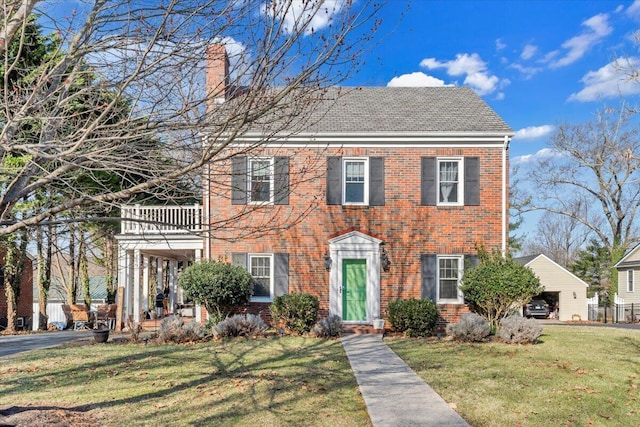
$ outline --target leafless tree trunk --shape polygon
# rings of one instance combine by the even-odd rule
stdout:
[[[381,6],[374,0],[329,2],[320,0],[262,2],[221,0],[161,1],[157,4],[138,0],[98,0],[79,4],[73,15],[53,20],[41,19],[46,30],[55,30],[62,39],[61,50],[49,62],[41,65],[33,81],[22,87],[4,87],[0,107],[5,122],[0,133],[0,156],[20,156],[27,161],[5,180],[0,190],[0,236],[52,221],[100,220],[83,216],[72,219],[66,214],[82,207],[117,205],[144,198],[177,204],[185,186],[202,189],[201,168],[228,161],[231,146],[251,129],[261,128],[261,135],[244,149],[249,152],[277,136],[283,138],[304,129],[316,104],[327,94],[323,88],[340,83],[358,68],[361,51],[377,27],[376,13]],[[4,8],[1,32],[3,46],[20,37],[25,12],[32,11],[48,16],[58,2],[30,0],[1,1]],[[230,73],[223,86],[205,86],[206,50],[210,45],[225,45],[230,57]],[[39,211],[18,219],[15,214],[16,202],[41,190],[55,188],[65,196],[50,198]],[[220,218],[206,231],[212,235],[234,223],[238,218]],[[229,194],[229,179],[214,177],[211,190]],[[118,188],[101,184],[100,177],[105,172],[118,177]],[[309,168],[298,172],[301,176],[291,182],[301,182],[319,172]],[[79,174],[96,180],[91,189],[77,184]],[[9,71],[13,65],[6,49],[0,47],[0,52]],[[20,131],[34,122],[28,138]],[[271,227],[285,227],[289,224],[265,221]],[[84,103],[82,113],[76,110],[78,102]],[[227,102],[216,101],[226,96]]]
[[[71,227],[69,234],[69,253],[67,261],[68,271],[68,286],[66,294],[68,304],[76,304],[78,283],[77,265],[76,260],[77,256],[76,247],[76,236],[74,227]]]
[[[39,321],[38,330],[46,330],[48,322],[47,304],[51,282],[51,267],[53,246],[51,241],[52,237],[53,227],[51,226],[46,228],[40,227],[36,228],[37,267],[39,302]]]

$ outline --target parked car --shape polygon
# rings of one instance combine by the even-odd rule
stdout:
[[[550,306],[545,300],[541,299],[532,299],[529,303],[525,304],[524,309],[524,313],[525,317],[548,318],[550,314]]]

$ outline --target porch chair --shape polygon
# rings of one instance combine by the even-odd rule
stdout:
[[[89,317],[89,313],[85,305],[78,305],[72,304],[70,306],[72,314],[74,326],[74,330],[83,329],[91,329],[92,325],[92,321]]]
[[[107,304],[102,304],[97,306],[96,315],[95,322],[96,320],[96,327],[105,326],[109,325],[108,324],[108,317],[109,305]]]
[[[68,304],[62,304],[62,310],[66,318],[66,324],[65,329],[67,329],[73,325],[73,316],[71,308],[72,307]]]
[[[117,304],[110,304],[108,305],[107,318],[107,322],[109,329],[115,329],[116,324],[117,308]]]

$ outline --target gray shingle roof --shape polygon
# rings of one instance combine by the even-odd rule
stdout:
[[[477,95],[468,87],[423,87],[419,88],[393,87],[358,87],[356,88],[330,88],[324,96],[325,100],[315,109],[308,122],[308,127],[304,132],[316,133],[403,132],[409,133],[444,132],[480,132],[512,134],[512,129]]]

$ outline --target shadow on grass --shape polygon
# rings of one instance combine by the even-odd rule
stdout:
[[[157,408],[151,413],[141,413],[136,422],[164,419],[175,420],[175,409],[163,402],[185,398],[190,423],[201,425],[213,425],[222,420],[245,416],[247,413],[263,411],[279,419],[288,417],[292,408],[297,408],[307,399],[317,399],[319,395],[350,393],[357,396],[355,379],[339,342],[285,337],[228,341],[187,346],[169,345],[140,345],[132,350],[130,345],[125,349],[105,348],[98,361],[90,349],[74,349],[70,357],[87,357],[86,361],[59,369],[45,369],[13,379],[1,387],[4,403],[10,402],[12,395],[23,396],[27,382],[41,393],[51,392],[54,397],[59,386],[71,389],[87,387],[88,396],[83,404],[64,407],[70,411],[85,412],[96,409],[148,407],[150,402]],[[117,374],[120,386],[132,386],[132,392],[136,392],[135,382],[143,383],[138,388],[158,387],[154,390],[117,398],[93,400],[96,395],[92,382]],[[7,413],[41,409],[55,409],[55,405],[25,406],[16,405],[3,410]],[[202,398],[201,404],[199,393],[212,387],[225,388],[222,396]],[[172,376],[176,366],[193,366],[194,370]],[[240,390],[227,388],[232,386],[235,380],[243,386]],[[335,404],[334,399],[325,399],[324,405],[328,407]],[[162,377],[149,385],[150,377]],[[365,407],[360,399],[360,408],[352,408],[352,412]],[[143,378],[135,377],[143,373]]]

